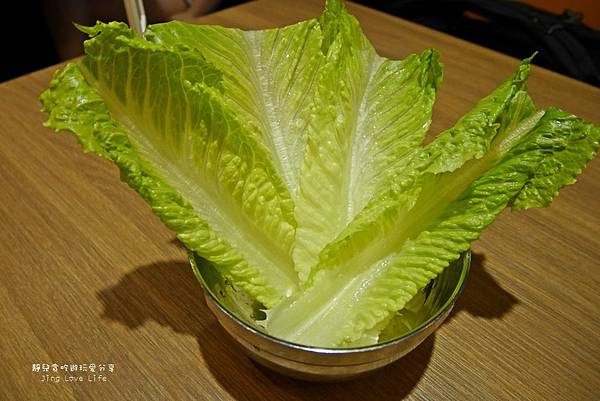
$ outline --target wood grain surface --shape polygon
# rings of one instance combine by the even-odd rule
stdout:
[[[467,288],[448,322],[406,358],[370,377],[345,384],[315,384],[295,381],[265,370],[248,360],[217,324],[202,300],[200,287],[188,267],[184,250],[139,197],[119,180],[116,167],[98,157],[83,154],[72,135],[56,135],[41,126],[44,119],[37,98],[49,81],[55,66],[0,85],[0,400],[400,400],[600,400],[600,159],[591,163],[576,185],[565,189],[550,208],[519,213],[504,213],[473,246],[475,256]],[[479,99],[506,78],[517,64],[516,60],[439,33],[359,6],[349,5],[382,55],[399,58],[431,46],[441,51],[446,76],[435,109],[432,133],[450,126]],[[539,68],[534,68],[530,83],[532,97],[540,107],[555,105],[600,124],[600,90]],[[265,28],[291,23],[320,13],[322,1],[256,1],[203,18],[201,22],[248,28]],[[48,373],[62,378],[60,382],[42,382],[42,372],[31,371],[38,364],[114,364],[114,372],[104,372],[107,382],[64,382],[65,372]]]

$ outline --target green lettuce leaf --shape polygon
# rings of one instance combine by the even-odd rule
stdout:
[[[482,158],[488,150],[493,139],[508,132],[512,132],[521,120],[529,116],[535,112],[535,108],[525,88],[526,81],[530,74],[531,57],[522,61],[513,75],[487,96],[480,100],[475,107],[461,118],[452,128],[439,134],[432,143],[425,147],[425,152],[427,160],[427,170],[436,173],[455,170],[469,160]]]
[[[387,191],[372,199],[364,212],[358,216],[346,230],[322,252],[320,265],[317,270],[327,265],[329,260],[335,257],[334,263],[339,263],[360,253],[366,244],[380,241],[389,236],[391,232],[405,217],[402,211],[410,209],[420,195],[423,188],[423,172],[438,173],[455,170],[470,160],[482,158],[490,149],[491,144],[510,134],[514,135],[531,128],[541,116],[535,114],[535,108],[525,88],[525,84],[530,72],[531,57],[522,61],[513,75],[487,96],[481,100],[451,128],[436,136],[432,143],[424,147],[422,152],[417,152],[412,159],[409,168],[397,175]],[[532,118],[525,124],[520,124],[528,117]]]
[[[421,181],[422,188],[415,202],[409,203],[401,213],[403,217],[388,237],[363,249],[357,256],[331,268],[319,271],[311,287],[291,299],[286,300],[272,310],[268,328],[271,334],[306,344],[326,346],[344,346],[365,344],[364,336],[388,319],[443,270],[452,261],[457,259],[504,208],[517,200],[527,198],[537,184],[540,168],[552,160],[568,159],[568,153],[575,151],[584,156],[578,158],[578,170],[595,154],[600,138],[600,128],[557,109],[551,109],[525,119],[512,130],[519,135],[506,135],[491,143],[491,147],[482,158],[469,161],[455,171],[437,174],[425,173]],[[575,168],[571,166],[565,169],[565,175],[571,175]]]
[[[248,129],[222,98],[222,74],[196,52],[181,48],[176,51],[133,36],[132,32],[123,24],[118,23],[100,24],[85,30],[93,37],[86,42],[86,55],[80,64],[71,64],[55,77],[49,90],[42,95],[43,108],[51,113],[47,126],[73,131],[88,150],[109,158],[119,165],[124,179],[150,204],[154,211],[177,235],[186,246],[217,265],[224,275],[266,305],[272,305],[295,290],[297,281],[291,256],[294,233],[293,203],[263,147],[247,133]]]
[[[514,74],[491,93],[480,101],[451,128],[441,133],[428,145],[423,148],[414,145],[415,150],[405,168],[395,174],[389,186],[383,191],[372,197],[362,212],[332,241],[321,252],[318,265],[313,268],[313,273],[325,268],[351,260],[361,253],[368,244],[380,243],[388,238],[405,217],[402,210],[409,210],[420,195],[423,188],[423,173],[441,173],[455,170],[470,160],[479,159],[488,153],[493,141],[499,141],[508,135],[521,133],[519,130],[531,128],[541,116],[535,113],[534,105],[525,90],[525,83],[530,71],[530,58],[521,63]]]
[[[308,128],[308,143],[300,177],[300,189],[296,201],[296,219],[298,223],[294,259],[301,281],[306,281],[324,246],[337,237],[374,195],[384,190],[394,175],[405,168],[424,138],[430,124],[436,89],[441,81],[441,69],[436,51],[427,50],[420,55],[412,55],[401,61],[391,60],[380,57],[363,34],[357,21],[335,2],[330,2],[321,21],[325,35],[329,35],[327,53],[316,83],[316,92]]]
[[[150,26],[146,34],[149,40],[170,48],[187,47],[196,51],[222,72],[223,97],[229,107],[236,112],[240,119],[253,127],[248,131],[266,148],[278,174],[283,180],[293,198],[298,190],[298,179],[306,142],[306,132],[311,104],[314,100],[314,83],[324,58],[321,48],[322,40],[320,25],[316,18],[283,28],[251,31],[204,25],[194,25],[178,22],[172,22]]]
[[[547,130],[554,132],[560,132],[560,137],[565,139],[559,142],[549,135],[542,139],[548,141],[547,146],[553,145],[559,151],[547,154],[537,168],[534,175],[527,182],[511,205],[513,210],[521,210],[536,207],[547,207],[557,195],[560,189],[576,182],[575,177],[581,173],[584,167],[595,155],[599,145],[600,137],[600,128],[584,120],[552,108],[548,113],[552,113],[554,119],[549,121],[553,126]]]

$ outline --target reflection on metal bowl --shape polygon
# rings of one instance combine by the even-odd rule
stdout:
[[[247,355],[257,362],[282,374],[300,379],[315,381],[340,381],[350,379],[390,364],[410,352],[436,330],[449,314],[463,289],[470,265],[471,253],[467,251],[447,268],[422,291],[422,319],[413,327],[400,333],[396,336],[387,334],[382,342],[374,345],[352,348],[321,348],[297,344],[273,337],[265,333],[238,307],[241,299],[236,299],[236,308],[229,300],[231,292],[223,290],[224,282],[212,265],[194,254],[190,253],[190,263],[203,287],[207,304],[222,326],[241,346]],[[247,297],[248,309],[252,300]]]

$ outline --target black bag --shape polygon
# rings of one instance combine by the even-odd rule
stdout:
[[[519,58],[529,57],[534,51],[540,51],[533,63],[600,87],[600,32],[581,23],[581,15],[569,10],[560,15],[544,11],[520,2],[505,0],[398,0],[390,1],[358,0],[359,2],[369,6],[430,27]],[[469,13],[474,14],[480,18],[469,17]]]

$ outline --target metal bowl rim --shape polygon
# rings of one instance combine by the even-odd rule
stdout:
[[[208,287],[201,275],[197,278],[205,292],[219,309],[229,318],[249,332],[262,338],[269,342],[273,342],[284,347],[292,348],[301,351],[317,354],[345,354],[370,352],[395,345],[411,338],[426,330],[444,316],[448,310],[452,309],[454,305],[462,293],[466,282],[466,278],[470,270],[471,258],[471,251],[467,250],[458,258],[463,260],[461,273],[459,279],[459,284],[455,289],[442,308],[414,330],[400,337],[381,343],[366,346],[347,348],[333,348],[310,346],[286,341],[256,329],[249,325],[227,310],[227,309],[219,300]],[[190,264],[193,270],[197,269],[193,251],[188,251],[188,256]]]

